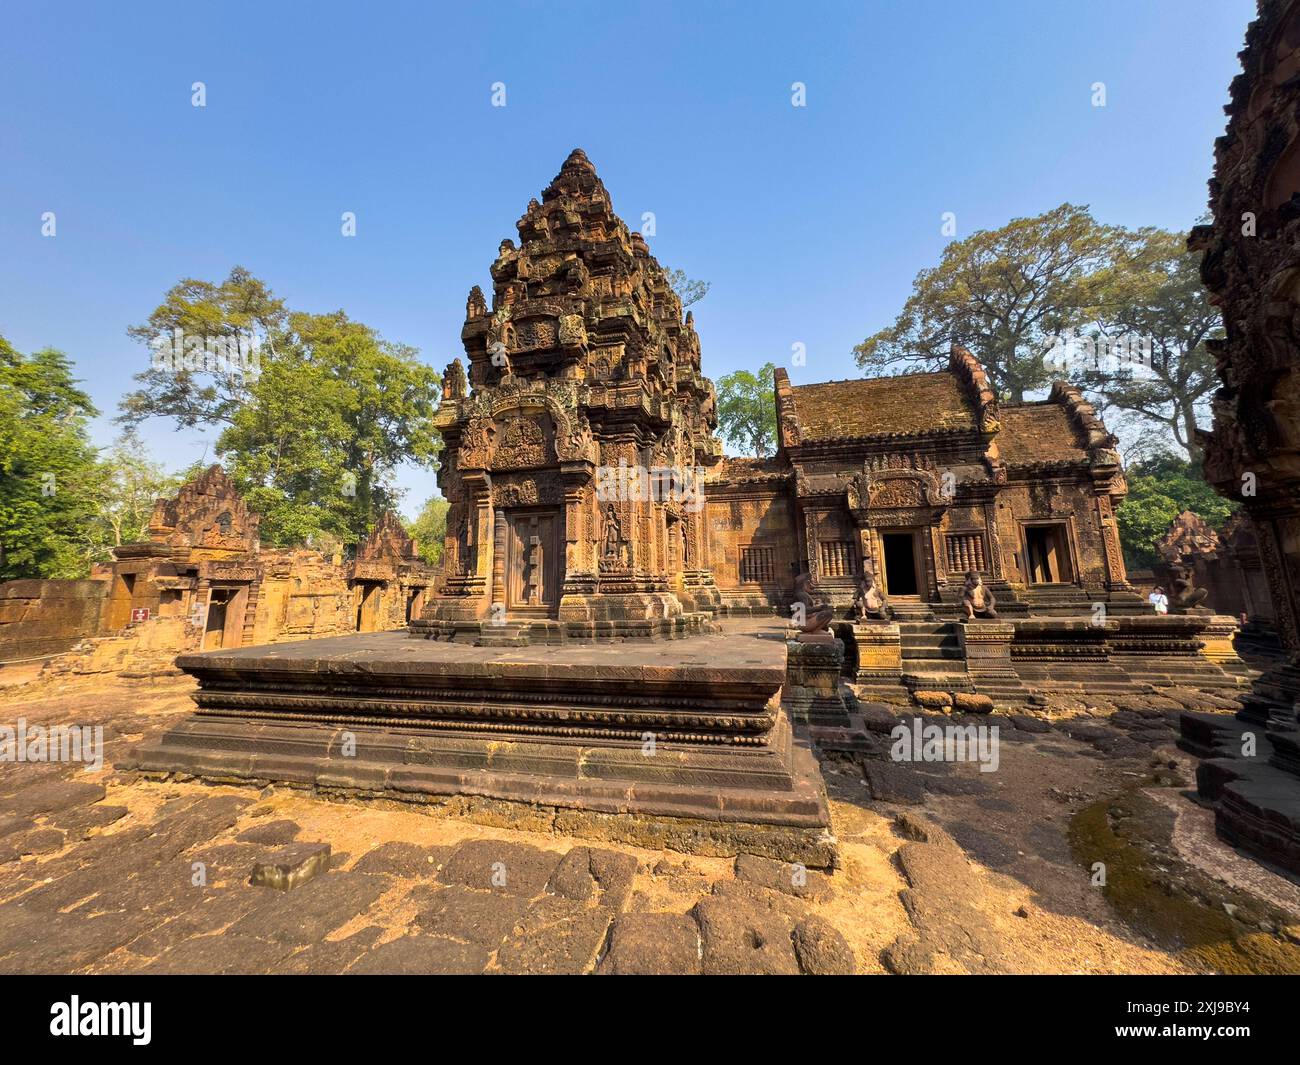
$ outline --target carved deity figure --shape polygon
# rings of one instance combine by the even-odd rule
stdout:
[[[1209,594],[1207,589],[1195,587],[1191,569],[1181,565],[1172,566],[1171,591],[1168,610],[1170,614],[1187,614],[1208,615],[1213,613],[1210,609],[1202,605]]]
[[[982,579],[978,573],[972,570],[967,572],[962,598],[966,621],[982,618],[992,620],[997,619],[996,600],[991,590],[983,585]]]
[[[804,624],[795,623],[802,633],[817,634],[828,632],[830,623],[834,615],[834,608],[827,602],[818,596],[815,583],[809,573],[804,572],[795,577],[794,601],[803,605]]]
[[[620,523],[613,504],[609,504],[606,513],[603,538],[602,559],[608,562],[616,562],[621,561],[623,553],[623,542]]]
[[[869,563],[864,565],[854,603],[855,615],[858,621],[877,620],[888,620],[892,614],[886,597],[879,589],[873,569]]]

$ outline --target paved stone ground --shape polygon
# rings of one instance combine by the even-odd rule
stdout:
[[[868,708],[880,750],[824,765],[843,866],[830,876],[744,855],[734,860],[656,852],[472,823],[398,804],[334,803],[300,792],[147,781],[113,769],[115,758],[189,711],[190,681],[134,682],[100,679],[79,684],[0,684],[0,724],[102,724],[107,762],[97,773],[66,764],[30,763],[0,767],[0,972],[329,973],[609,973],[1186,972],[1206,966],[1122,920],[1069,851],[1070,824],[1090,802],[1152,777],[1153,764],[1174,760],[1166,716],[998,719],[1004,733],[1000,771],[982,775],[974,765],[899,765],[883,755],[898,711]],[[327,844],[331,851],[319,874],[286,891],[248,883],[257,865],[300,865]],[[1197,837],[1200,862],[1213,864],[1215,841]],[[1272,884],[1285,902],[1287,884]]]

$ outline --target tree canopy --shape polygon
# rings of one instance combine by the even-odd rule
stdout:
[[[95,499],[99,489],[96,451],[88,439],[88,420],[98,413],[73,377],[70,364],[61,352],[47,348],[25,357],[0,336],[0,581],[22,578],[80,578],[88,572],[87,530],[95,516]]]
[[[1168,531],[1173,520],[1185,510],[1194,511],[1214,528],[1221,528],[1237,506],[1220,496],[1205,482],[1197,465],[1171,452],[1162,452],[1129,464],[1126,474],[1129,491],[1116,513],[1121,542],[1127,566],[1131,568],[1150,568],[1157,560],[1155,545]]]
[[[722,377],[717,384],[717,409],[719,429],[727,441],[751,455],[761,458],[767,457],[775,452],[777,426],[774,384],[775,366],[769,362],[755,374],[744,369]]]
[[[181,427],[203,424],[221,428],[215,449],[251,508],[263,514],[262,537],[274,546],[301,543],[328,533],[350,543],[364,536],[384,510],[395,508],[401,495],[395,484],[395,471],[404,461],[433,467],[442,442],[431,421],[440,394],[438,373],[418,359],[414,348],[382,339],[376,331],[338,311],[318,315],[288,310],[263,282],[237,267],[221,285],[187,279],[172,288],[144,326],[133,327],[131,334],[149,346],[178,328],[186,334],[259,342],[254,370],[222,364],[197,368],[153,365],[136,377],[142,386],[123,400],[121,419],[130,425],[149,417],[169,417]]]

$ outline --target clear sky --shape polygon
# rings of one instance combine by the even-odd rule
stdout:
[[[1072,200],[1106,223],[1186,229],[1206,209],[1206,182],[1253,0],[874,0],[859,2],[454,3],[5,3],[0,8],[0,331],[22,352],[50,345],[68,353],[102,411],[96,442],[113,438],[110,416],[149,354],[126,335],[183,275],[220,281],[235,263],[251,269],[297,310],[345,310],[441,369],[456,354],[469,286],[488,286],[497,246],[575,145],[586,149],[629,226],[655,213],[651,249],[661,262],[713,284],[695,311],[708,375],[790,361],[791,344],[806,344],[807,365],[790,368],[795,383],[857,376],[852,345],[893,320],[916,274],[941,256],[943,212],[956,213],[958,238]],[[212,452],[213,437],[154,421],[142,433],[160,459],[177,468]],[[408,515],[435,489],[432,473],[404,471]],[[357,237],[340,235],[342,212],[356,212]],[[191,106],[193,82],[206,83],[207,107]],[[41,236],[41,215],[56,213],[57,236]],[[791,106],[792,83],[806,84],[806,107]],[[491,106],[494,82],[505,83],[506,107]],[[1106,85],[1106,107],[1093,107],[1093,83]]]

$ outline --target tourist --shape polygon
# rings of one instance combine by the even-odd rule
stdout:
[[[1157,614],[1163,615],[1168,613],[1168,598],[1161,586],[1155,586],[1148,597],[1148,602],[1152,604]]]

